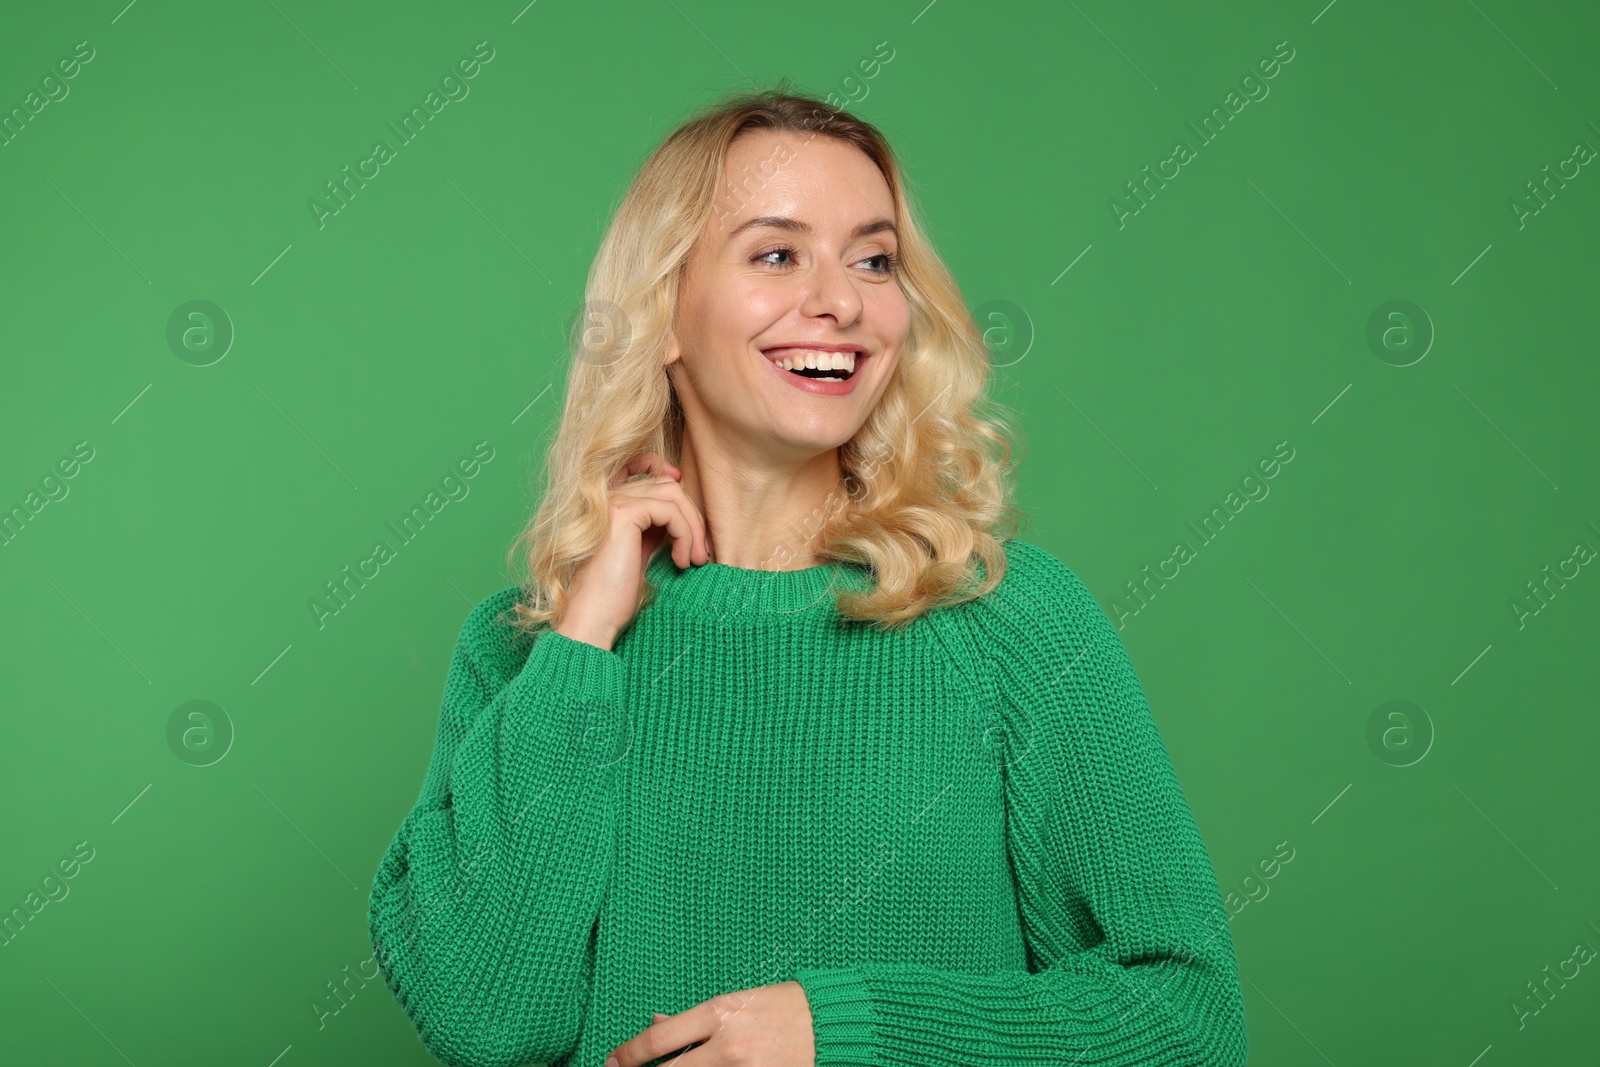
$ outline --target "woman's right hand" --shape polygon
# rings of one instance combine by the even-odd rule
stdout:
[[[637,612],[646,567],[665,536],[673,538],[672,559],[681,569],[710,560],[704,518],[679,484],[683,473],[654,451],[643,451],[614,476],[609,490],[610,520],[608,537],[596,554],[578,564],[567,590],[570,603],[553,632],[609,650],[616,637]],[[650,473],[650,477],[629,480],[633,475]]]

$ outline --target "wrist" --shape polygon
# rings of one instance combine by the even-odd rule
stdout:
[[[596,624],[583,619],[576,619],[569,616],[561,619],[558,624],[552,627],[552,631],[570,639],[593,645],[607,651],[611,651],[616,635],[616,630]]]

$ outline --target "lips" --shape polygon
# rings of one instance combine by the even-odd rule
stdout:
[[[770,347],[762,350],[765,357],[777,367],[802,378],[814,380],[830,378],[849,380],[869,356],[863,347],[853,345],[797,344]]]
[[[848,380],[856,371],[857,358],[855,353],[840,353],[818,352],[814,350],[784,349],[769,354],[768,359],[785,370],[803,377],[820,380],[830,378]]]
[[[843,397],[852,393],[861,377],[859,372],[871,356],[856,346],[826,346],[786,345],[761,350],[765,360],[777,376],[790,385],[814,396]],[[835,367],[834,363],[843,363],[843,367]]]

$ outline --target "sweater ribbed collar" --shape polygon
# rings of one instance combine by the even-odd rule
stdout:
[[[646,577],[657,590],[653,605],[719,617],[770,618],[799,613],[831,611],[840,592],[865,590],[869,587],[866,568],[855,564],[832,561],[809,567],[779,571],[750,569],[712,562],[692,566],[680,571],[670,554],[671,542],[664,542],[646,568]]]

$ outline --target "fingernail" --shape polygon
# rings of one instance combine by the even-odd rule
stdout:
[[[654,1013],[653,1021],[658,1022],[668,1017],[666,1014],[658,1012]]]
[[[618,1067],[618,1060],[613,1056],[609,1056],[605,1062],[605,1067]]]

